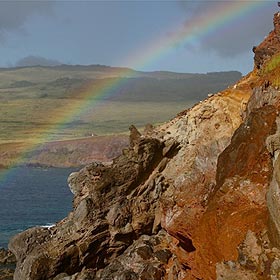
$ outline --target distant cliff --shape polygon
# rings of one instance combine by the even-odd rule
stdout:
[[[113,279],[145,279],[149,280],[172,279],[208,279],[280,279],[280,273],[280,194],[279,160],[280,138],[279,130],[280,90],[280,13],[274,16],[275,28],[259,46],[254,48],[255,56],[255,69],[234,85],[212,96],[183,112],[169,122],[140,134],[135,129],[131,129],[130,146],[108,166],[98,163],[92,163],[69,177],[69,185],[74,195],[73,211],[64,219],[51,228],[32,228],[14,237],[8,246],[18,258],[14,280],[25,279],[81,280],[86,279],[106,280]]]
[[[110,135],[106,136],[94,136],[81,139],[51,142],[45,144],[32,152],[26,162],[28,165],[36,165],[56,167],[72,167],[83,166],[94,161],[109,162],[114,158],[120,155],[123,149],[128,146],[128,136],[124,135]]]
[[[30,166],[55,167],[65,168],[72,167],[81,167],[94,161],[107,162],[111,162],[113,158],[120,155],[123,149],[128,146],[128,135],[108,135],[106,136],[93,136],[80,139],[60,141],[56,141],[45,143],[35,149],[33,149],[31,153],[25,155],[25,158],[19,163]],[[2,168],[8,168],[18,163],[18,159],[25,149],[26,143],[6,143],[4,144],[0,144],[0,155]]]

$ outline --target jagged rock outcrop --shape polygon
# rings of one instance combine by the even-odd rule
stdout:
[[[255,66],[257,69],[261,69],[264,64],[265,66],[265,62],[269,61],[274,54],[279,53],[280,49],[280,13],[276,13],[274,16],[274,21],[273,19],[274,26],[274,30],[270,32],[268,36],[265,39],[258,47],[254,47],[253,50],[255,54],[254,60],[255,62]]]
[[[63,220],[51,228],[34,228],[19,234],[11,240],[9,247],[15,254],[18,261],[14,279],[56,279],[72,280],[93,279],[97,280],[122,279],[166,279],[170,280],[195,279],[211,280],[216,279],[280,279],[279,251],[280,239],[279,150],[280,146],[279,127],[280,91],[263,76],[263,70],[271,57],[280,51],[279,35],[280,15],[276,14],[274,19],[275,29],[255,51],[255,69],[238,83],[183,112],[169,122],[157,127],[149,127],[144,135],[140,134],[135,127],[131,126],[130,146],[110,165],[92,163],[69,177],[69,186],[74,194],[73,211]]]
[[[40,228],[31,229],[14,237],[9,246],[16,256],[18,261],[15,279],[51,279],[62,273],[70,275],[80,272],[84,268],[97,272],[108,265],[126,250],[134,241],[144,234],[157,234],[160,229],[160,221],[158,217],[158,201],[163,192],[167,189],[168,185],[161,173],[167,163],[177,152],[177,143],[160,141],[153,138],[143,138],[126,150],[123,155],[116,159],[111,166],[95,163],[86,167],[69,179],[75,190],[74,209],[65,220],[50,229]]]

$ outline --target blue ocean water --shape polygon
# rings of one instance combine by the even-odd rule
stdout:
[[[73,196],[67,184],[67,179],[70,173],[74,171],[73,169],[49,168],[47,169],[31,167],[18,167],[8,171],[8,175],[5,175],[6,171],[0,171],[0,178],[4,175],[4,179],[0,179],[0,246],[6,248],[9,240],[13,235],[30,227],[37,226],[50,225],[66,217],[69,212],[72,208],[72,202]]]

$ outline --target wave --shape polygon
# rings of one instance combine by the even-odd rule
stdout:
[[[46,228],[49,229],[55,226],[55,224],[49,223],[45,225],[41,225],[40,227],[42,228]]]

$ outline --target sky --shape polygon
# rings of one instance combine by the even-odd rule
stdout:
[[[278,11],[277,1],[232,1],[228,0],[220,1],[138,1],[134,0],[120,1],[24,1],[10,1],[0,1],[0,67],[9,67],[31,65],[79,64],[83,65],[96,64],[127,67],[144,71],[154,71],[163,70],[167,71],[199,73],[222,71],[237,70],[245,74],[253,69],[253,56],[252,47],[259,44],[273,28],[273,14]],[[247,8],[234,11],[234,4],[245,7],[248,3]]]

